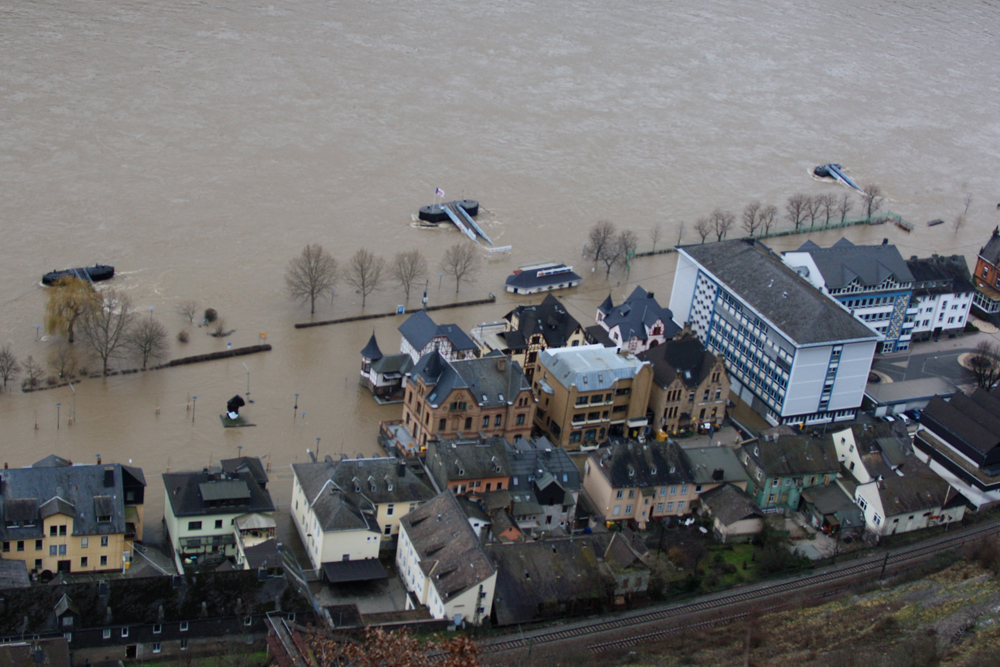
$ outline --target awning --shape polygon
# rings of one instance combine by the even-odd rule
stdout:
[[[325,579],[330,583],[344,583],[362,581],[387,579],[388,575],[381,563],[376,559],[364,559],[323,563],[322,568]]]

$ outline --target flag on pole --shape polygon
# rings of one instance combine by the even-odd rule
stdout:
[[[442,189],[438,187],[435,192],[437,196],[443,197],[445,194],[445,193]]]

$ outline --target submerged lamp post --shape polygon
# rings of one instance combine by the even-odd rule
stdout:
[[[60,427],[60,423],[59,425],[60,419],[60,409],[61,403],[57,402],[56,404],[57,410],[57,431]]]
[[[247,384],[246,397],[249,402],[250,396],[250,372],[245,362],[243,362],[244,368],[246,369],[247,379]]]
[[[72,382],[68,382],[69,385],[72,391],[73,395],[72,418],[72,423],[75,423],[76,419],[75,405],[76,401],[76,397],[75,388]]]

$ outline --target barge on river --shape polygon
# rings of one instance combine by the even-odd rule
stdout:
[[[79,268],[59,270],[54,270],[43,275],[42,280],[43,285],[50,286],[65,277],[74,277],[87,282],[96,282],[111,279],[114,275],[115,270],[113,266],[107,265],[96,264],[92,266]]]

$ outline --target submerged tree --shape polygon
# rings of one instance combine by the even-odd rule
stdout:
[[[719,209],[715,209],[710,216],[712,228],[717,237],[717,241],[721,242],[735,223],[735,216],[732,212]]]
[[[103,375],[107,375],[110,361],[122,357],[128,350],[129,334],[135,322],[135,315],[132,309],[131,299],[127,295],[112,288],[101,293],[102,300],[99,306],[88,311],[79,322],[80,337],[86,348],[101,362]]]
[[[310,304],[310,313],[315,315],[315,301],[318,296],[331,289],[336,283],[338,273],[336,260],[318,244],[309,244],[304,247],[301,255],[290,260],[285,275],[286,287],[293,299],[308,300]]]
[[[8,381],[15,381],[21,370],[21,366],[11,348],[9,344],[5,344],[0,350],[0,380],[2,380],[3,388],[6,388]]]
[[[394,282],[404,289],[406,301],[410,299],[410,292],[413,286],[428,276],[428,264],[426,259],[419,250],[411,250],[397,253],[392,260],[388,267],[389,274]]]
[[[704,244],[708,236],[712,231],[713,228],[712,223],[708,217],[702,217],[697,220],[694,227],[696,232],[700,238],[700,243]]]
[[[808,214],[809,206],[809,198],[801,194],[796,194],[788,198],[786,205],[786,211],[789,215],[789,217],[793,224],[797,232]]]
[[[443,274],[455,279],[456,287],[457,294],[462,282],[474,282],[482,265],[482,260],[476,249],[478,247],[467,243],[460,242],[453,245],[447,249],[440,265]]]
[[[49,334],[62,333],[66,334],[68,342],[72,344],[75,340],[76,326],[80,319],[100,304],[101,298],[91,284],[73,276],[65,276],[54,283],[50,289],[46,306],[45,328]]]
[[[778,208],[774,205],[769,205],[762,208],[759,215],[761,223],[762,233],[766,236],[770,231],[771,227],[775,224],[778,216]]]
[[[362,295],[362,308],[365,307],[367,296],[380,289],[383,282],[385,265],[385,260],[367,249],[361,248],[350,259],[344,273],[344,280]]]
[[[835,208],[840,217],[840,222],[843,224],[846,220],[848,214],[850,213],[854,206],[854,202],[851,192],[845,192],[837,199]]]
[[[583,256],[596,262],[607,262],[607,257],[615,252],[614,245],[615,238],[617,231],[614,223],[606,220],[600,220],[590,230],[588,234],[588,241],[585,245],[583,251]]]
[[[652,246],[652,250],[655,254],[657,244],[662,234],[662,227],[660,223],[656,223],[650,229],[648,233]]]
[[[752,238],[760,227],[762,223],[761,216],[762,203],[758,200],[754,200],[745,206],[742,215],[742,225],[748,236]]]
[[[129,333],[127,343],[134,358],[140,363],[142,368],[146,369],[149,362],[157,362],[166,358],[169,352],[168,333],[166,327],[156,319],[142,317],[134,325]]]
[[[864,188],[862,196],[865,215],[866,220],[871,221],[873,217],[881,208],[886,198],[880,186],[874,184],[870,184]]]
[[[196,301],[192,300],[186,300],[177,306],[176,311],[179,314],[189,320],[190,325],[194,323],[194,319],[198,312],[198,306]]]

